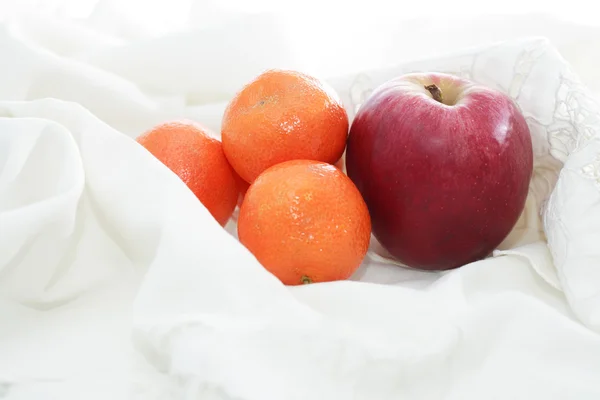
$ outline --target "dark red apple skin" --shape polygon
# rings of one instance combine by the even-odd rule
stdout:
[[[504,94],[455,77],[439,74],[410,74],[386,83],[374,91],[355,116],[349,134],[346,157],[347,172],[362,194],[371,213],[373,234],[392,256],[409,267],[427,270],[442,270],[453,269],[488,256],[512,230],[524,208],[533,168],[532,142],[529,129],[523,115],[513,101]],[[415,80],[420,87],[432,83],[452,88],[467,88],[462,99],[455,105],[448,106],[423,93],[412,91]]]

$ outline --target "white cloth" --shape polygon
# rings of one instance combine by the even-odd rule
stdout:
[[[599,54],[572,51],[598,48],[600,35],[591,29],[569,26],[560,40],[526,39],[483,45],[492,39],[517,37],[528,32],[528,21],[515,18],[510,32],[500,35],[491,18],[481,36],[473,36],[469,27],[430,27],[432,32],[457,43],[445,56],[400,63],[423,55],[416,46],[399,41],[411,33],[397,28],[387,50],[392,67],[347,69],[338,75],[310,64],[278,34],[281,28],[269,16],[259,15],[213,21],[207,28],[163,36],[128,39],[122,28],[111,24],[108,15],[98,11],[88,20],[89,26],[35,17],[7,21],[0,32],[0,390],[6,399],[210,399],[214,400],[375,399],[599,399],[600,389],[600,116],[590,90],[600,89],[600,75],[587,63]],[[339,92],[351,116],[373,87],[404,71],[432,69],[456,73],[505,90],[519,102],[532,129],[536,159],[534,176],[524,216],[493,257],[444,274],[409,271],[386,261],[376,245],[351,281],[286,288],[265,271],[235,238],[235,219],[223,231],[180,180],[131,139],[165,118],[188,117],[207,124],[218,134],[222,109],[238,86],[265,67],[287,66],[319,70]],[[538,18],[539,32],[556,36],[565,25]],[[584,85],[554,46],[561,50],[584,80]]]

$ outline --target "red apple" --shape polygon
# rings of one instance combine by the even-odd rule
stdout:
[[[531,136],[526,122],[517,105],[504,93],[455,76],[437,73],[413,73],[391,80],[375,90],[359,110],[351,126],[346,155],[347,172],[361,192],[371,213],[373,233],[385,249],[400,262],[410,267],[429,270],[451,269],[487,257],[512,230],[524,208],[532,173],[533,161]]]

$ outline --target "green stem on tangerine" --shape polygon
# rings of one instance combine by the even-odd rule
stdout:
[[[301,283],[304,284],[308,284],[312,283],[312,281],[308,276],[304,275],[301,278]]]

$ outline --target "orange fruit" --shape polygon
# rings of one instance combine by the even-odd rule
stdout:
[[[174,121],[161,124],[155,127],[138,137],[137,141],[178,176],[189,188],[212,215],[222,226],[226,224],[234,211],[238,198],[238,192],[234,171],[226,159],[220,141],[210,136],[208,131],[199,124],[189,121]]]
[[[295,160],[278,164],[266,170],[250,186],[240,209],[238,220],[238,235],[240,242],[248,248],[265,268],[287,285],[348,279],[360,265],[367,252],[370,240],[371,224],[368,209],[358,190],[350,179],[334,165],[310,160]]]
[[[245,181],[251,182],[267,168],[285,161],[297,159],[305,159],[323,161],[332,164],[338,160],[345,149],[349,125],[347,113],[336,93],[326,84],[315,78],[299,72],[280,70],[269,70],[260,75],[241,89],[227,106],[222,121],[222,140],[225,153],[232,166]]]

